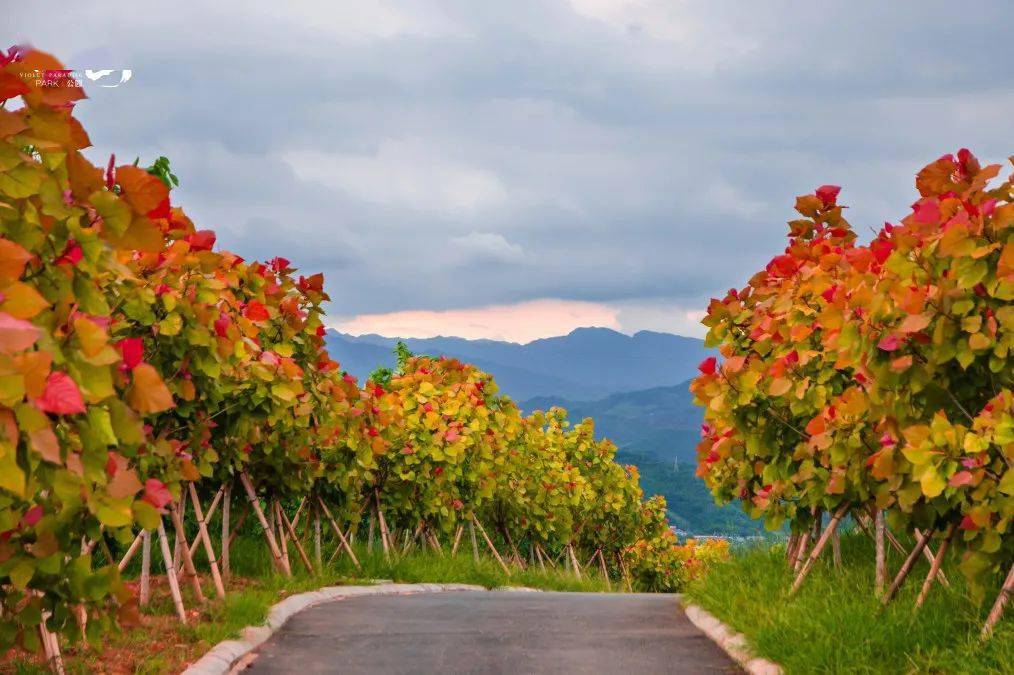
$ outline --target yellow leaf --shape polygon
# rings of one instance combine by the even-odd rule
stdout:
[[[49,302],[44,299],[32,286],[21,282],[15,282],[3,289],[4,301],[0,309],[19,319],[30,319],[49,306]]]
[[[141,363],[133,369],[133,386],[129,394],[130,405],[137,411],[143,414],[160,412],[174,407],[172,396],[161,377],[152,365],[147,363]]]
[[[989,348],[992,342],[990,338],[986,334],[979,332],[970,336],[969,341],[969,347],[973,350],[981,350]]]
[[[928,498],[933,498],[941,494],[946,486],[946,482],[942,476],[933,468],[928,468],[924,473],[920,481],[923,494]]]

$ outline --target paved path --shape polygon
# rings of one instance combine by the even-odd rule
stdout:
[[[319,605],[296,614],[259,651],[246,674],[279,673],[306,675],[313,673],[622,673],[633,675],[652,673],[739,673],[738,667],[685,617],[674,596],[645,594],[485,592],[477,591],[355,598]]]

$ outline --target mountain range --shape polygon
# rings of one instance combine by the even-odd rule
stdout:
[[[605,328],[579,328],[564,336],[541,339],[526,344],[447,337],[402,339],[413,353],[454,357],[472,363],[494,376],[502,392],[512,397],[526,413],[555,406],[565,407],[572,423],[591,416],[595,421],[597,436],[611,439],[617,446],[617,461],[638,466],[645,494],[662,494],[666,497],[672,524],[691,533],[742,536],[758,534],[762,528],[734,506],[719,508],[695,472],[697,443],[703,412],[694,404],[688,386],[701,360],[714,353],[698,339],[644,330],[630,336]],[[341,363],[342,368],[363,380],[378,366],[394,367],[394,346],[400,339],[375,335],[353,336],[329,330],[326,339],[331,356]]]
[[[630,336],[605,328],[578,328],[567,335],[536,340],[525,344],[487,340],[470,340],[456,337],[408,338],[402,339],[413,353],[451,356],[474,364],[494,376],[502,391],[519,401],[538,396],[560,397],[573,400],[591,400],[615,393],[677,384],[694,376],[697,364],[710,352],[699,339],[658,332],[642,331]],[[394,362],[392,348],[399,339],[370,334],[355,336],[329,331],[326,338],[330,352],[348,372],[363,378],[379,365],[391,366]]]

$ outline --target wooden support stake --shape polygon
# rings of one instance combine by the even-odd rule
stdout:
[[[922,606],[926,598],[934,580],[939,572],[946,553],[955,531],[955,524],[951,522],[946,531],[944,537],[933,559],[930,570],[925,579],[916,602],[914,609],[917,610]]]
[[[174,563],[172,553],[169,547],[167,536],[161,518],[157,529],[159,538],[160,548],[166,571],[167,579],[176,612],[178,617],[183,624],[187,624],[187,619],[179,584],[176,576]]]
[[[217,596],[220,600],[225,597],[225,590],[211,538],[207,529],[207,525],[202,508],[200,504],[195,486],[192,481],[189,485],[190,495],[198,525],[198,538],[203,542]],[[221,489],[217,496],[221,494]]]
[[[215,495],[208,510],[203,516],[203,521],[207,524],[212,518],[217,509],[222,493],[221,488]],[[189,548],[191,557],[196,560],[199,547],[202,545],[202,537],[197,536],[189,543]],[[182,567],[182,561],[177,559],[177,574],[179,574]]]
[[[935,556],[931,547],[928,544],[923,550],[923,554],[927,561],[932,565]],[[936,577],[939,582],[946,587],[950,586],[949,582],[943,570],[939,569]],[[921,536],[921,532],[919,528],[915,528],[914,531],[917,537]]]
[[[302,562],[308,573],[313,574],[314,569],[299,539],[291,522],[289,521],[281,507],[280,501],[275,502],[277,515],[292,541]]]
[[[987,638],[992,634],[993,630],[1003,614],[1006,605],[1014,591],[1014,566],[1013,564],[993,605],[981,632],[981,636],[983,639]]]
[[[541,548],[538,544],[534,544],[533,549],[541,570],[544,575],[546,572],[546,568],[544,560],[542,555]]]
[[[350,557],[357,570],[362,570],[361,566],[354,552],[342,531],[338,526],[331,513],[319,495],[317,495],[317,501],[322,511],[328,520],[339,539],[342,546]]]
[[[790,595],[794,594],[802,584],[834,532],[835,532],[840,521],[847,511],[850,505],[846,503],[839,506],[831,518],[827,526],[814,546],[813,549],[796,578],[790,590]]]
[[[375,531],[375,514],[371,509],[368,519],[368,535],[367,550],[372,553],[374,549]]]
[[[875,517],[875,565],[876,569],[875,592],[878,597],[883,594],[886,583],[887,572],[885,538],[885,529],[884,514],[882,510],[877,509]]]
[[[126,568],[138,550],[142,546],[145,531],[142,530],[135,538],[118,565],[118,569],[121,573]]]
[[[582,577],[581,568],[575,553],[574,548],[572,543],[568,545],[569,554],[574,573],[577,579],[581,579]]]
[[[935,529],[931,529],[921,534],[916,544],[912,549],[892,583],[885,593],[881,601],[883,606],[887,605],[904,582],[914,565],[916,560],[925,548]]]
[[[183,566],[181,554],[181,547],[186,545],[187,541],[185,535],[182,539],[178,536],[174,540],[173,557],[173,561],[176,566],[176,573],[178,578],[181,574],[181,570]],[[181,502],[181,511],[180,516],[181,520],[185,517],[187,501],[184,498]]]
[[[800,542],[797,548],[796,553],[795,561],[793,565],[793,570],[796,574],[799,572],[802,566],[808,550],[808,546],[810,538],[810,532],[806,531],[801,536]]]
[[[46,624],[49,616],[49,612],[45,612],[38,627],[42,644],[48,667],[51,671],[57,675],[65,675],[65,668],[59,646],[59,642],[57,636],[49,630]]]
[[[479,530],[487,545],[502,568],[507,576],[511,575],[510,569],[506,564],[486,532],[480,521],[479,522],[473,513],[472,521]]]
[[[456,529],[451,550],[451,556],[455,556],[463,533],[464,527],[462,524],[459,524]]]
[[[291,576],[291,570],[282,557],[280,550],[272,532],[272,528],[267,519],[261,507],[253,486],[246,472],[241,472],[240,478],[249,500],[250,504],[262,527],[271,554],[276,568],[287,576]]]
[[[185,532],[183,522],[179,512],[172,503],[168,506],[171,519],[173,523],[178,541],[182,540],[184,542],[183,546],[179,549],[183,559],[185,573],[188,577],[194,594],[199,602],[203,604],[206,600],[192,557],[190,555],[189,548],[186,544]]]
[[[231,483],[224,483],[222,490],[222,511],[221,534],[221,552],[220,556],[221,562],[221,575],[223,579],[223,583],[228,584],[231,576],[230,557],[230,547],[231,539],[230,535],[231,497]]]

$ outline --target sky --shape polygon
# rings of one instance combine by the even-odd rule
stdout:
[[[1014,41],[1008,39],[1014,8],[1009,2],[980,2],[969,12],[950,2],[679,2],[675,0],[563,0],[492,2],[470,0],[286,1],[64,2],[10,3],[0,38],[51,52],[72,69],[131,69],[131,78],[118,87],[89,86],[77,113],[92,137],[91,160],[169,157],[182,184],[173,196],[201,228],[215,229],[221,245],[249,258],[287,257],[305,272],[325,272],[330,326],[350,332],[422,337],[440,334],[526,341],[589,325],[703,335],[699,321],[710,297],[742,284],[783,248],[794,197],[827,183],[841,185],[849,219],[861,233],[903,216],[915,196],[913,177],[922,165],[965,146],[987,161],[1001,162],[1014,151]]]

